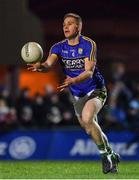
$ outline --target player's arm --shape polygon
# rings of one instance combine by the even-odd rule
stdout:
[[[85,71],[79,75],[73,78],[69,77],[65,79],[64,83],[60,86],[57,88],[61,90],[59,91],[65,90],[63,89],[69,86],[69,85],[79,83],[87,79],[92,77],[93,75],[94,70],[96,63],[96,45],[94,41],[93,41],[89,43],[88,44],[88,48],[87,46],[85,55],[86,56],[84,60],[85,62]]]
[[[58,59],[58,56],[55,54],[50,54],[45,62],[42,63],[38,62],[34,64],[28,64],[28,69],[27,67],[28,70],[36,72],[36,71],[39,72],[48,72],[51,67],[55,64]]]
[[[92,77],[93,76],[94,68],[95,70],[96,60],[96,43],[94,41],[90,41],[86,44],[85,55],[85,59],[84,57],[85,65],[85,71],[78,76],[73,78],[72,79],[73,83],[72,81],[73,85],[75,83],[79,83],[87,79]]]
[[[93,75],[94,70],[96,63],[97,62],[93,60],[89,60],[89,58],[85,58],[84,61],[85,59],[85,71],[79,75],[73,78],[72,77],[73,84],[82,82],[83,81],[87,79],[92,77]]]
[[[67,87],[72,84],[74,84],[82,82],[89,78],[91,78],[93,75],[94,70],[96,63],[95,61],[91,61],[87,58],[85,58],[85,71],[79,75],[73,78],[69,77],[66,78],[63,84],[58,87],[59,90],[62,91]]]

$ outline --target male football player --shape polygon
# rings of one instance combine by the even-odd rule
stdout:
[[[47,59],[44,63],[38,63],[29,65],[28,70],[36,71],[41,72],[46,72],[57,62],[55,61],[60,61],[63,68],[63,72],[65,73],[66,77],[63,83],[58,87],[61,92],[68,86],[71,94],[75,112],[78,118],[81,127],[85,129],[86,133],[89,134],[96,144],[100,153],[102,160],[102,169],[103,173],[113,172],[113,173],[117,172],[117,165],[119,161],[119,155],[113,152],[109,144],[106,136],[101,129],[97,121],[97,115],[100,110],[103,106],[105,102],[107,95],[104,79],[102,75],[99,71],[97,67],[96,50],[96,43],[88,37],[81,35],[82,25],[82,20],[80,16],[73,13],[69,13],[64,16],[63,29],[65,37],[65,40],[62,41],[55,44],[51,47],[49,55]]]

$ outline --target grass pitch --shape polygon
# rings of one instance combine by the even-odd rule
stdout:
[[[117,174],[113,174],[109,173],[107,174],[103,174],[101,170],[101,162],[87,161],[35,161],[0,161],[0,179],[139,179],[139,162],[121,162],[119,166],[119,173]]]

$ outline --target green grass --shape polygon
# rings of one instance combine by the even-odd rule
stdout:
[[[0,161],[0,179],[135,179],[139,178],[139,163],[137,162],[121,162],[119,166],[119,173],[117,174],[110,174],[112,173],[107,174],[103,174],[101,171],[101,163],[99,162],[84,161],[86,162],[76,161],[71,162],[67,161],[50,161],[52,162],[46,161],[19,161],[21,162],[15,161]]]

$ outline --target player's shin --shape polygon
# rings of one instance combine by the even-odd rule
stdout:
[[[113,151],[108,141],[108,139],[107,136],[104,134],[103,131],[101,130],[101,134],[103,136],[103,140],[104,140],[105,146],[108,154],[112,154],[113,153]],[[96,123],[97,122],[98,123],[97,114],[94,119]],[[101,129],[101,128],[100,128]]]
[[[101,156],[109,154],[107,152],[107,151],[105,143],[103,136],[101,132],[101,129],[96,121],[92,121],[94,122],[86,123],[85,125],[85,129],[87,133],[87,134],[91,135],[92,138],[97,146]]]
[[[106,149],[108,153],[108,154],[112,154],[113,152],[113,151],[109,143],[106,135],[102,132],[101,132],[104,140]]]

